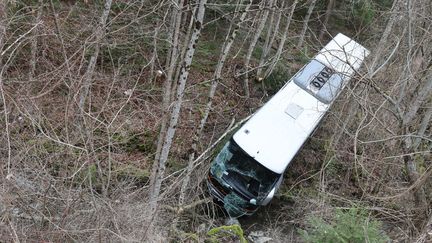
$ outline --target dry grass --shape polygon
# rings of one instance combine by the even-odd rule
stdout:
[[[161,105],[163,80],[157,79],[151,71],[163,69],[168,46],[167,33],[167,2],[152,1],[140,2],[115,2],[97,62],[89,97],[84,112],[79,111],[77,103],[89,57],[93,53],[94,29],[102,8],[100,3],[54,1],[52,5],[45,3],[41,22],[37,35],[25,34],[33,25],[32,3],[9,4],[4,50],[1,78],[3,100],[0,104],[0,166],[0,241],[45,242],[71,241],[82,242],[141,242],[147,240],[157,242],[206,239],[208,230],[224,224],[224,214],[216,204],[204,202],[179,213],[171,210],[178,206],[178,196],[193,134],[201,118],[213,69],[212,63],[220,53],[213,45],[219,41],[213,30],[204,31],[202,61],[194,63],[189,79],[181,115],[164,182],[159,216],[154,221],[156,227],[147,233],[148,216],[147,212],[148,182],[162,115]],[[410,241],[422,230],[426,217],[417,210],[414,195],[405,167],[402,148],[408,134],[416,133],[424,108],[406,130],[402,129],[394,110],[384,94],[398,98],[408,45],[404,39],[398,54],[370,80],[366,69],[356,77],[334,105],[322,124],[292,163],[285,176],[283,187],[273,202],[254,216],[240,220],[246,233],[259,230],[276,242],[299,241],[298,228],[307,228],[306,217],[319,215],[327,219],[335,207],[347,208],[357,206],[367,209],[372,216],[384,222],[384,229],[392,239]],[[201,153],[225,132],[232,119],[239,121],[265,102],[267,98],[256,84],[248,100],[242,96],[243,87],[235,75],[242,63],[241,39],[234,49],[238,56],[227,61],[222,82],[217,91],[209,119],[197,148]],[[190,205],[207,197],[205,182],[209,159],[195,166],[185,204]],[[431,162],[430,141],[425,140],[413,155],[423,174]],[[30,80],[28,76],[30,43],[36,35],[38,40],[36,75]],[[405,111],[419,86],[421,79],[414,79],[407,88],[408,97],[401,100],[401,109]],[[292,73],[302,65],[302,60],[292,59],[291,55],[298,54],[297,50],[287,50],[288,60],[281,61]],[[220,22],[216,29],[222,29],[226,24],[215,9],[212,16]],[[153,52],[154,29],[160,29],[156,40],[157,56]],[[178,231],[173,231],[171,223],[178,219]],[[432,186],[429,177],[425,186],[429,192]],[[301,25],[296,22],[290,36],[295,36],[296,27]],[[423,66],[419,64],[416,74],[421,75]],[[377,40],[369,40],[366,45],[372,46]],[[318,43],[310,37],[309,42]]]

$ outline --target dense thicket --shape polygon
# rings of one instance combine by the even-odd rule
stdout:
[[[331,0],[287,1],[227,0],[114,1],[0,0],[0,221],[0,241],[164,241],[245,240],[243,236],[258,230],[275,241],[304,241],[346,239],[383,241],[389,238],[403,242],[426,242],[432,239],[432,161],[432,3],[428,0]],[[371,55],[336,102],[320,127],[312,136],[286,172],[284,183],[275,200],[252,217],[241,219],[242,227],[224,225],[223,211],[209,200],[204,182],[209,164],[223,141],[236,126],[261,106],[273,94],[329,40],[340,31],[371,49]],[[365,231],[350,229],[356,225]],[[319,229],[331,232],[330,237]]]

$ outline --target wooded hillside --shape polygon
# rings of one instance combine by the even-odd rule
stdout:
[[[0,4],[0,166],[0,242],[218,242],[252,241],[257,232],[277,242],[431,242],[432,236],[432,2],[428,0],[226,0],[115,1],[109,0],[2,0]],[[370,49],[371,53],[286,171],[283,183],[272,202],[252,216],[240,218],[241,226],[226,226],[224,210],[210,199],[205,182],[211,161],[235,129],[268,100],[274,94],[339,31]]]

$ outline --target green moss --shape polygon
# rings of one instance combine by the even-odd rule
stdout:
[[[414,161],[418,170],[419,173],[421,174],[425,172],[426,170],[426,166],[425,157],[420,154],[416,154],[414,157]]]
[[[93,190],[97,192],[101,192],[102,190],[102,179],[97,166],[96,164],[90,164],[85,168],[80,171],[74,178],[74,181],[72,181],[72,185],[75,186],[82,187],[84,186]]]
[[[341,163],[333,157],[328,160],[326,166],[325,164],[325,169],[326,175],[327,175],[331,178],[336,178],[340,177],[343,167]]]
[[[155,140],[156,139],[154,135],[151,131],[146,131],[142,133],[134,133],[125,135],[118,133],[112,135],[112,140],[116,143],[120,144],[123,149],[130,153],[136,152],[140,152],[149,155],[155,153],[156,149]]]
[[[95,164],[91,164],[93,165],[88,166],[87,170],[87,174],[89,182],[90,183],[94,186],[97,185],[97,177],[98,179],[97,166]]]
[[[393,2],[393,0],[373,0],[374,4],[375,4],[380,8],[378,9],[385,10],[390,10],[392,6]]]
[[[310,51],[307,45],[305,45],[301,51],[300,49],[299,60],[302,64],[304,64],[309,63],[313,55]]]
[[[110,179],[111,181],[110,186],[115,186],[119,182],[129,182],[135,185],[142,186],[148,183],[150,177],[150,173],[148,170],[137,167],[133,165],[124,165],[119,166],[113,166]],[[108,176],[107,168],[102,167],[100,172],[97,164],[91,164],[77,174],[73,183],[73,185],[78,186],[84,185],[98,192],[102,190],[104,182],[108,180]]]
[[[263,48],[260,46],[256,46],[252,53],[252,57],[258,60],[260,59],[263,53]]]
[[[136,41],[126,42],[123,44],[117,44],[113,45],[105,46],[101,48],[101,52],[99,57],[99,61],[103,64],[111,66],[111,63],[120,64],[125,64],[124,68],[121,70],[126,74],[131,70],[137,70],[148,62],[148,61],[141,53],[137,46],[140,46],[145,49],[150,50],[153,48],[152,43],[149,38],[145,38],[137,37]]]
[[[46,153],[52,153],[59,152],[63,149],[59,148],[58,144],[57,144],[54,142],[50,140],[44,140],[46,141],[41,144]]]
[[[280,90],[285,84],[289,79],[291,75],[287,69],[279,66],[276,66],[276,67],[270,75],[263,80],[266,91],[271,95],[274,94]]]
[[[331,140],[321,140],[322,141],[321,143],[323,147],[323,151],[325,151],[325,158],[324,160],[326,164],[325,165],[325,170],[326,174],[332,178],[338,177],[343,174],[343,163],[336,158],[338,158],[336,153],[332,145],[331,144]]]
[[[207,234],[210,237],[206,240],[209,242],[227,242],[233,238],[237,239],[238,240],[242,243],[247,243],[243,230],[240,225],[235,224],[233,225],[226,226],[226,225],[214,228],[210,230]]]
[[[167,167],[171,169],[173,171],[178,171],[184,168],[185,166],[185,164],[177,160],[169,160],[167,163]]]
[[[196,52],[191,65],[193,67],[192,68],[203,71],[211,72],[216,64],[217,64],[217,58],[219,57],[220,51],[220,42],[215,40],[207,40],[201,39],[196,48]]]
[[[284,201],[294,201],[298,198],[311,198],[309,199],[317,198],[319,194],[319,191],[314,187],[299,187],[292,189],[291,188],[292,185],[286,186],[283,185],[279,190],[278,194],[280,199]]]
[[[120,167],[116,169],[113,173],[114,173],[118,180],[130,180],[135,181],[135,182],[140,184],[144,184],[148,182],[150,176],[150,172],[148,170],[139,168],[135,166],[131,165],[125,165],[127,166]]]
[[[182,234],[182,240],[180,241],[184,242],[188,242],[192,241],[195,242],[199,242],[199,238],[197,234],[194,233],[184,232]]]
[[[111,10],[113,13],[117,14],[121,13],[121,12],[126,10],[130,7],[130,3],[121,1],[116,1],[112,3]]]
[[[219,49],[219,43],[218,43],[215,41],[201,41],[197,47],[196,52],[199,55],[205,56],[209,57],[214,56]]]
[[[375,7],[373,2],[369,0],[360,0],[362,1],[357,1],[353,4],[352,11],[355,23],[360,25],[365,26],[369,25],[373,20],[375,15]]]

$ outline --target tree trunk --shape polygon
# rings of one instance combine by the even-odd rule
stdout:
[[[0,1],[0,50],[3,50],[4,40],[6,32],[6,25],[7,21],[6,19],[7,17],[6,12],[7,14],[6,5],[6,1]]]
[[[428,127],[431,126],[432,122],[432,102],[430,102],[428,107],[424,115],[422,120],[418,131],[417,134],[419,137],[416,138],[413,143],[413,147],[416,151],[419,146],[421,142],[422,138],[421,137],[425,136],[425,133]]]
[[[417,223],[420,219],[421,221],[421,215],[425,212],[427,211],[427,205],[428,205],[426,197],[425,191],[422,185],[419,186],[419,187],[414,190],[415,206],[414,210],[417,211],[416,216],[417,214],[420,218],[416,219]],[[419,180],[420,176],[418,172],[416,163],[414,160],[413,156],[409,155],[408,155],[404,156],[405,167],[407,172],[410,183],[413,184],[417,182]],[[403,150],[405,154],[409,154],[409,152],[413,148],[409,147],[408,147]]]
[[[279,8],[276,13],[277,2],[276,0],[273,6],[272,5],[273,12],[272,12],[268,28],[264,45],[263,52],[260,58],[259,64],[257,70],[257,80],[261,80],[266,77],[261,76],[263,75],[262,74],[264,67],[263,67],[267,59],[267,57],[270,51],[273,44],[275,38],[279,32],[280,19],[281,19],[282,12]],[[281,8],[283,8],[284,1],[282,4]],[[276,24],[274,24],[274,23],[276,17]]]
[[[196,7],[195,7],[191,10],[192,14],[190,16],[189,26],[188,27],[183,42],[180,46],[179,44],[179,50],[181,47],[181,53],[179,56],[180,60],[183,60],[185,57],[189,42],[190,42],[191,34],[192,31],[194,26],[194,22],[192,21],[195,15]],[[177,83],[173,81],[171,96],[171,100],[175,100],[175,92],[174,92],[177,88]],[[181,69],[181,65],[177,65],[177,66],[174,78],[175,79],[179,77]],[[188,15],[187,11],[184,15],[186,16]],[[181,22],[184,23],[186,22]]]
[[[96,29],[95,34],[95,42],[94,51],[89,60],[89,65],[88,63],[87,69],[83,77],[83,81],[82,90],[80,94],[79,101],[79,109],[81,114],[83,115],[85,102],[89,92],[92,81],[93,76],[96,63],[100,49],[100,45],[103,38],[104,38],[107,19],[111,8],[112,0],[106,0],[104,5],[104,9],[101,16],[99,24]]]
[[[269,10],[266,6],[265,0],[262,4],[263,13],[251,42],[246,55],[245,64],[244,84],[244,88],[245,96],[248,97],[250,96],[249,87],[249,67],[251,58],[256,45],[261,34],[264,28],[268,18]],[[272,6],[274,0],[269,0],[268,5],[268,6]]]
[[[327,28],[328,22],[332,13],[333,8],[335,1],[336,0],[328,0],[327,8],[326,11],[325,16],[321,30],[319,36],[319,40],[322,41],[327,31]]]
[[[60,26],[57,13],[54,6],[53,0],[50,0],[50,4],[52,13],[54,18],[55,29],[57,33],[56,34],[56,35],[59,40],[61,44],[62,55],[64,60],[64,62],[66,65],[68,77],[70,81],[72,80],[73,76],[71,70],[70,65],[67,54],[65,46],[64,41],[62,34],[60,30]],[[66,127],[67,129],[67,124]]]
[[[311,16],[316,4],[317,0],[312,0],[311,4],[310,4],[306,15],[304,21],[303,26],[298,43],[297,44],[297,49],[299,49],[302,47],[305,37],[308,28],[308,24]]]
[[[387,42],[388,38],[392,31],[394,25],[400,13],[400,4],[405,1],[401,0],[394,0],[390,17],[388,21],[385,29],[377,46],[377,47],[374,52],[374,57],[370,67],[371,72],[372,74],[378,65],[377,64],[377,63],[382,56],[383,53],[382,53],[386,46],[387,46]]]
[[[403,118],[403,126],[406,126],[413,120],[421,106],[430,96],[432,92],[432,70],[430,70],[430,76],[426,75],[425,85],[421,86],[418,92],[410,103],[410,105],[407,110]]]
[[[170,111],[172,85],[178,57],[178,50],[179,36],[181,24],[182,14],[182,10],[184,6],[184,0],[174,2],[173,17],[171,20],[171,28],[172,38],[171,36],[172,43],[170,51],[167,60],[168,68],[167,72],[167,76],[164,83],[164,88],[162,104],[162,109],[163,113],[161,121],[161,126],[156,149],[155,160],[153,164],[150,182],[151,193],[152,193],[154,185],[155,178],[153,178],[157,173],[158,165],[161,151],[167,128],[169,109]],[[179,9],[175,8],[178,4]]]
[[[157,213],[157,207],[160,191],[165,170],[166,164],[177,126],[184,94],[186,83],[189,73],[190,66],[192,61],[201,32],[204,17],[206,0],[199,0],[198,7],[194,21],[194,27],[185,57],[182,63],[182,67],[179,79],[176,95],[177,100],[173,103],[173,108],[170,114],[170,122],[165,136],[157,169],[153,188],[153,192],[151,192],[149,205],[150,213],[150,219],[154,219]]]
[[[11,172],[11,143],[9,137],[9,129],[8,114],[5,95],[4,91],[3,72],[3,57],[4,56],[0,55],[0,96],[2,104],[4,110],[3,114],[5,123],[5,132],[7,137],[8,151],[8,156],[6,170],[6,175],[4,175],[3,169],[4,165],[0,170],[3,177],[9,176]],[[6,32],[7,16],[6,1],[0,1],[0,51],[2,52],[4,48],[4,43]]]
[[[423,243],[432,242],[432,212],[430,213],[429,214],[428,219],[426,224],[424,228],[422,233],[420,235],[415,242],[416,243]]]
[[[195,153],[197,152],[197,148],[198,142],[201,136],[209,115],[211,109],[214,96],[221,77],[222,70],[231,48],[233,43],[236,38],[240,25],[245,19],[248,11],[252,4],[252,0],[247,0],[248,2],[237,23],[234,24],[235,18],[233,18],[229,30],[222,47],[222,51],[215,71],[212,83],[210,89],[208,97],[208,101],[205,108],[203,116],[201,120],[198,128],[193,138],[192,147],[191,145],[192,151],[189,156],[187,171],[185,178],[182,183],[181,189],[179,197],[179,206],[183,205],[186,196],[186,192],[190,179],[193,167],[193,163],[195,158]]]
[[[403,132],[409,133],[409,129],[413,122],[421,106],[426,103],[425,101],[430,98],[430,94],[432,93],[432,79],[430,70],[424,74],[424,79],[425,84],[421,85],[418,93],[414,97],[406,111],[401,124]],[[404,151],[405,156],[403,157],[408,177],[411,184],[416,183],[420,178],[415,158],[411,153],[416,151],[419,142],[416,137],[414,140],[408,137],[402,142],[402,151]],[[417,227],[422,222],[423,218],[422,216],[427,212],[428,203],[424,186],[423,185],[419,185],[414,192],[415,204],[415,210],[418,217],[415,219]],[[421,135],[426,129],[429,123],[431,114],[430,107],[426,112],[417,134]]]
[[[277,14],[276,21],[273,33],[270,40],[268,45],[267,46],[267,55],[268,55],[273,46],[273,44],[275,40],[279,34],[280,24],[281,22],[283,9],[285,8],[285,1],[282,1],[280,5],[281,5],[277,10]],[[275,8],[277,8],[277,3],[274,4]],[[276,9],[273,9],[273,11],[276,11]]]
[[[288,33],[290,25],[297,3],[298,5],[298,0],[295,0],[290,9],[291,9],[289,14],[287,17],[287,19],[283,34],[278,46],[278,48],[270,66],[267,70],[265,76],[268,76],[273,70],[277,63],[280,59],[286,40],[288,36]]]
[[[29,81],[32,81],[34,78],[36,68],[37,52],[38,37],[39,31],[40,28],[36,27],[33,32],[33,38],[31,42],[30,53],[30,66],[28,75]],[[43,10],[43,0],[39,0],[38,3],[39,5],[36,11],[36,16],[34,20],[34,25],[39,25],[41,21]]]

